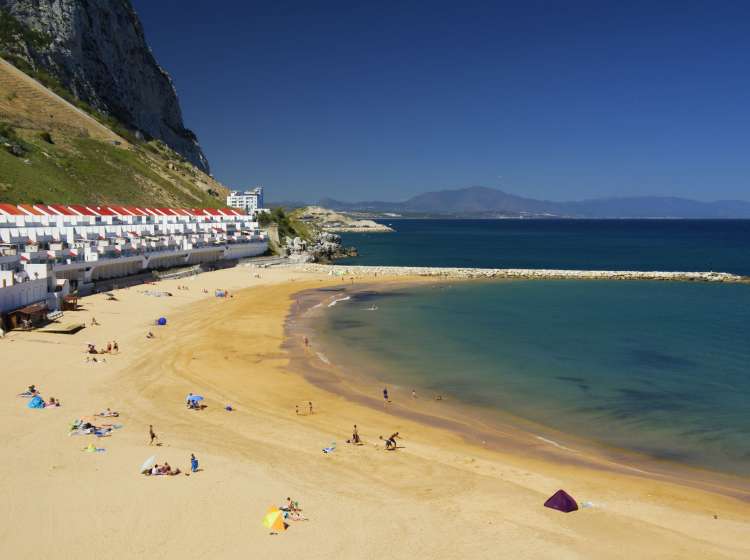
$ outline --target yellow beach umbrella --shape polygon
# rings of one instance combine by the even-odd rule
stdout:
[[[276,507],[271,507],[265,515],[263,519],[263,525],[267,528],[274,532],[280,532],[286,530],[286,524],[284,523],[283,516],[282,512]]]

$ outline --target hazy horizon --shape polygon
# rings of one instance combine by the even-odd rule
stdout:
[[[271,199],[403,200],[421,192],[484,185],[527,197],[556,201],[618,196],[676,196],[704,201],[741,198],[748,186],[746,93],[750,79],[750,61],[740,54],[750,46],[750,4],[551,2],[505,3],[356,4],[341,2],[248,3],[231,1],[213,4],[212,17],[205,17],[205,4],[196,0],[133,0],[156,58],[173,78],[188,127],[196,131],[217,178],[235,189],[264,183]]]
[[[291,198],[276,198],[271,190],[269,202],[296,202],[315,203],[323,199],[330,199],[346,203],[366,202],[371,201],[397,203],[404,202],[416,196],[432,192],[438,192],[462,190],[475,187],[490,188],[512,195],[558,203],[575,202],[598,199],[639,198],[677,198],[707,203],[716,202],[726,202],[737,201],[750,203],[750,197],[720,198],[707,198],[703,199],[671,195],[661,195],[657,194],[596,196],[575,198],[541,198],[523,195],[501,187],[487,187],[483,185],[470,185],[463,187],[436,189],[431,189],[411,194],[398,198],[361,197],[331,196],[324,194],[312,197],[301,197],[295,200]]]

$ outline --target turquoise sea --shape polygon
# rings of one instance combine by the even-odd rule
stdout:
[[[750,285],[624,281],[520,281],[464,282],[361,293],[326,310],[320,342],[345,365],[367,364],[366,373],[409,393],[412,387],[425,394],[439,393],[466,404],[515,415],[558,431],[649,456],[750,477]],[[514,247],[537,246],[533,261],[523,266],[556,267],[574,261],[572,248],[566,255],[559,251],[560,240],[552,241],[547,255],[532,226],[524,234],[514,230]],[[735,263],[733,272],[746,272],[749,239],[747,223],[735,223],[735,236],[722,244],[714,241],[724,263]],[[682,266],[655,267],[676,270],[702,270],[707,267],[670,248],[669,261]],[[644,268],[629,260],[621,267],[610,260],[606,266],[579,255],[595,268]],[[347,241],[359,246],[366,261],[370,245],[348,235]],[[419,228],[434,230],[440,224],[424,222],[411,225],[420,237]],[[398,248],[380,249],[380,264],[406,264],[381,259]],[[614,253],[632,255],[638,249],[624,250],[621,237]],[[397,243],[396,235],[381,235],[378,244]],[[606,254],[606,243],[600,238],[590,241]],[[424,251],[408,264],[426,264]],[[490,266],[479,258],[462,266]],[[441,264],[464,257],[443,254]],[[401,259],[409,258],[409,245],[399,253]],[[500,246],[510,241],[493,239],[489,242]],[[708,253],[708,246],[700,246],[700,254]],[[491,258],[506,262],[500,254]],[[642,241],[642,231],[633,235]]]

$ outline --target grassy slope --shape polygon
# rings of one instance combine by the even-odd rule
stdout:
[[[32,202],[57,203],[120,203],[138,205],[150,205],[217,206],[217,199],[198,189],[188,189],[175,180],[171,181],[152,170],[152,165],[157,165],[138,149],[122,149],[97,140],[87,138],[57,139],[60,144],[50,145],[33,131],[18,131],[28,152],[23,158],[12,155],[7,150],[0,150],[0,201],[13,203]]]

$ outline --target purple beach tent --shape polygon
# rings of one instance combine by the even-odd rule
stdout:
[[[571,497],[568,493],[561,489],[560,489],[547,500],[544,504],[545,507],[558,510],[566,513],[578,510],[578,505],[575,499]]]

